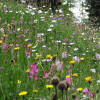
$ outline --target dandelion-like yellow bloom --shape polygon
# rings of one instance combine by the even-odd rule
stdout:
[[[2,42],[2,40],[0,40],[0,45]]]
[[[77,61],[73,60],[68,63],[72,64],[75,64],[76,62]]]
[[[80,92],[84,89],[82,88],[77,88],[76,90]]]
[[[67,75],[66,78],[70,78],[70,75]]]
[[[79,74],[75,73],[71,76],[78,77],[78,75]]]
[[[37,93],[39,91],[35,89],[35,90],[32,91],[35,93]]]
[[[84,79],[88,82],[91,82],[92,80],[91,76],[87,77]]]
[[[16,82],[19,84],[22,82],[19,80]]]
[[[14,50],[19,50],[20,48],[19,47],[15,47]]]
[[[82,61],[86,60],[82,57],[82,58],[79,59]]]
[[[49,54],[45,57],[48,59],[52,59],[53,57]]]
[[[36,58],[39,58],[43,55],[40,54],[36,54]]]
[[[25,71],[28,73],[31,71],[28,69]]]
[[[54,85],[46,85],[46,88],[50,88],[49,89],[54,87],[52,86]]]
[[[28,92],[27,91],[23,91],[19,93],[19,96],[22,96],[27,95]]]
[[[27,47],[31,47],[32,45],[33,44],[28,44]]]

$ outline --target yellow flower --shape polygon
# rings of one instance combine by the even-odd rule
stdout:
[[[19,50],[19,47],[15,47],[14,50]]]
[[[39,91],[35,89],[35,90],[32,91],[35,93],[37,93]]]
[[[80,58],[81,61],[84,61],[84,58]]]
[[[43,55],[40,54],[36,54],[36,58],[39,58]]]
[[[77,61],[73,60],[68,63],[72,64],[75,64],[76,62]]]
[[[53,57],[49,54],[45,57],[48,59],[52,59]]]
[[[77,77],[78,75],[79,74],[75,73],[71,76]]]
[[[2,42],[2,40],[0,40],[0,45]]]
[[[72,54],[68,54],[69,58],[71,55]]]
[[[25,71],[28,73],[31,71],[28,69]]]
[[[3,34],[3,37],[6,37],[6,34]]]
[[[67,75],[66,78],[70,78],[70,75]]]
[[[22,82],[19,80],[16,82],[19,84]]]
[[[46,88],[50,88],[49,89],[54,87],[52,86],[54,85],[46,85]]]
[[[28,44],[27,47],[31,47],[32,45],[33,44]]]
[[[80,92],[84,89],[82,88],[77,88],[76,90]]]
[[[90,77],[86,77],[85,79],[87,82],[91,82],[92,80],[93,79],[89,76]]]
[[[27,94],[27,91],[23,91],[19,93],[19,96],[23,96]]]

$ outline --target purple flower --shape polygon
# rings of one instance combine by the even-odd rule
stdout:
[[[30,67],[30,71],[29,75],[30,73],[29,78],[33,78],[33,76],[35,80],[38,80],[37,73],[38,73],[38,69],[36,67],[35,63],[32,63]]]
[[[66,58],[67,56],[66,52],[63,52],[62,54],[62,58]]]
[[[4,5],[3,9],[5,13],[6,11],[7,13],[7,5]]]
[[[96,53],[95,55],[97,60],[100,60],[100,54]]]
[[[58,20],[62,20],[62,18],[58,18]]]
[[[77,61],[75,62],[80,62],[80,58],[76,56],[72,58],[74,59],[73,60]]]

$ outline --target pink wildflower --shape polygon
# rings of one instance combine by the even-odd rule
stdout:
[[[66,80],[69,85],[73,84],[72,83],[71,77],[66,77]]]
[[[58,60],[60,59],[56,59],[55,64],[56,62],[57,70],[62,70],[63,64],[63,63]]]
[[[86,94],[90,93],[89,92],[87,88],[86,88],[82,91]]]
[[[28,50],[26,50],[26,56],[29,57],[30,57],[30,51]]]
[[[49,76],[49,75],[46,70],[44,70],[44,74],[43,78],[48,78]]]
[[[33,78],[36,80],[38,80],[37,73],[38,73],[38,69],[36,67],[35,63],[32,63],[30,67],[30,73],[28,74],[30,74],[29,78],[35,77]]]
[[[5,53],[7,46],[7,44],[3,44],[2,47],[2,48]]]
[[[94,98],[94,92],[89,92],[88,95],[90,98]]]

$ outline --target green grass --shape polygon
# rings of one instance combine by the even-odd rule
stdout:
[[[68,65],[72,69],[72,73],[78,73],[78,77],[76,78],[72,78],[73,84],[68,92],[68,96],[69,100],[73,100],[71,95],[74,93],[78,96],[76,97],[82,98],[83,92],[80,93],[75,90],[80,87],[85,88],[89,88],[90,91],[96,92],[96,90],[99,89],[100,85],[96,82],[100,77],[99,72],[100,74],[100,61],[96,59],[95,54],[96,53],[100,53],[100,50],[96,47],[96,43],[98,42],[100,35],[99,36],[100,31],[95,28],[96,27],[91,27],[87,24],[82,24],[82,28],[79,27],[78,24],[74,24],[72,20],[72,15],[71,13],[66,6],[61,6],[63,7],[62,20],[56,20],[57,22],[56,23],[52,23],[52,19],[50,18],[51,14],[51,10],[50,12],[48,8],[46,15],[44,12],[46,11],[44,11],[40,14],[38,14],[38,10],[35,10],[35,15],[27,14],[26,11],[26,5],[18,4],[11,2],[3,2],[3,5],[7,4],[9,11],[13,11],[12,12],[4,13],[3,11],[3,7],[0,8],[0,19],[1,17],[0,29],[3,28],[5,32],[4,33],[4,34],[0,32],[0,40],[4,41],[0,45],[0,67],[4,67],[0,71],[0,100],[24,100],[18,94],[22,91],[26,91],[29,93],[25,96],[25,100],[34,100],[38,98],[37,100],[42,100],[39,98],[44,98],[47,100],[53,100],[51,99],[53,91],[54,93],[54,88],[49,90],[45,88],[45,85],[50,84],[52,76],[58,76],[61,81],[66,79],[65,78],[67,74],[68,76]],[[63,62],[63,72],[61,71],[57,71],[56,65],[54,68],[55,70],[54,75],[50,75],[49,78],[45,79],[43,78],[44,74],[43,75],[44,70],[47,70],[47,72],[50,72],[50,66],[55,63],[54,61],[48,62],[42,62],[42,60],[46,59],[46,55],[50,54],[52,56],[56,55],[59,60]],[[33,61],[36,65],[38,70],[39,70],[38,75],[38,80],[34,80],[34,78],[30,79],[28,73],[24,72],[29,68],[30,70],[30,65],[31,65]],[[74,56],[78,56],[79,58],[84,57],[85,61],[76,62],[74,66],[70,65],[68,62],[72,60]],[[30,47],[30,58],[29,58],[25,55],[25,51],[26,51],[24,47],[25,44],[32,44],[32,47]],[[91,84],[91,89],[89,84],[85,81],[85,77],[88,77],[86,76],[91,76],[93,80]],[[64,43],[64,38],[68,38],[68,44],[67,42],[68,49],[66,50],[66,46],[61,43]],[[5,53],[2,49],[2,47],[3,43],[7,44],[7,47]],[[52,29],[52,33],[47,31],[51,24],[55,25]],[[66,51],[67,56],[67,58],[63,59],[62,56],[62,52]],[[36,53],[42,54],[42,58],[36,59]],[[14,49],[16,46],[16,44],[19,44],[20,49],[16,52]],[[91,67],[96,69],[96,73],[95,74],[90,71]],[[17,22],[17,24],[14,28],[11,24],[12,21]],[[39,38],[37,36],[38,33],[44,33],[44,36],[43,36]],[[58,97],[62,100],[61,97],[61,92],[62,91],[58,90]],[[59,13],[57,13],[52,16],[58,18],[60,17]],[[34,89],[38,89],[38,93],[36,94],[32,93]],[[55,43],[58,39],[62,42],[58,45]],[[25,13],[24,15],[20,14],[21,13],[16,13],[17,10],[17,12],[21,11]],[[45,21],[41,21],[41,17],[44,17]],[[33,23],[35,19],[39,21],[37,23]],[[75,47],[76,48],[80,49],[78,51],[74,51]],[[95,95],[94,100],[96,100],[96,96],[97,94],[95,92]],[[5,22],[8,24],[3,25],[1,24]],[[10,43],[11,44],[15,45],[12,47],[10,47]],[[92,42],[94,37],[96,42]],[[41,47],[46,44],[46,48]],[[22,83],[18,84],[18,80],[22,81],[20,82]],[[10,32],[9,29],[9,24],[11,27]],[[66,16],[69,12],[70,16]],[[28,30],[27,34],[24,30]],[[6,37],[2,37],[5,33]],[[25,41],[25,39],[29,39],[29,41]],[[69,44],[71,43],[76,43],[73,45]],[[11,54],[11,49],[12,51],[13,49],[13,54]],[[17,31],[18,28],[20,28],[20,31]],[[68,54],[72,54],[69,57]],[[99,93],[98,98],[100,97]],[[31,50],[35,50],[34,52]],[[85,53],[85,55],[81,54]],[[64,91],[64,95],[65,97],[65,93]],[[81,34],[84,33],[84,35]],[[14,60],[14,62],[11,61]],[[87,100],[89,99],[84,99]]]

